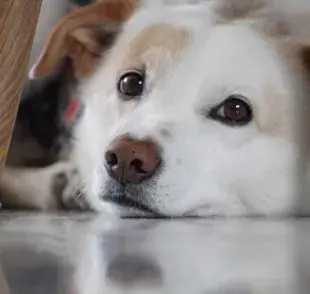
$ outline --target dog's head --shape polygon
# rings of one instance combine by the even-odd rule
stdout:
[[[138,215],[152,215],[179,216],[288,214],[294,212],[300,187],[306,167],[303,163],[307,157],[308,139],[302,129],[307,129],[308,85],[307,68],[309,64],[309,51],[305,30],[297,28],[297,12],[290,11],[290,18],[278,1],[195,1],[203,3],[175,6],[160,4],[152,5],[136,0],[106,0],[72,12],[55,29],[45,50],[31,73],[35,76],[43,75],[54,69],[64,56],[71,57],[79,73],[87,77],[81,85],[80,96],[85,106],[84,114],[75,132],[76,140],[72,156],[79,166],[85,190],[95,209],[110,208],[123,216]],[[113,31],[117,36],[108,52],[102,49],[106,35]]]

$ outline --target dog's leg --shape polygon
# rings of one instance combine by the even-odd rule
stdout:
[[[45,210],[56,210],[62,208],[72,208],[87,209],[87,205],[83,201],[79,194],[77,189],[72,189],[72,195],[64,197],[64,191],[67,191],[71,181],[77,182],[78,173],[70,163],[57,163],[50,166],[42,168],[19,168],[7,167],[2,171],[0,179],[0,201],[4,208],[21,208]]]

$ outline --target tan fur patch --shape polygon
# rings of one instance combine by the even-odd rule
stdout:
[[[281,93],[281,90],[277,89],[270,84],[263,93],[264,97],[264,109],[258,109],[254,106],[254,119],[257,127],[260,132],[268,134],[271,136],[281,137],[285,138],[290,139],[294,136],[293,127],[292,117],[294,117],[295,113],[293,109],[291,109],[288,103],[285,98],[286,93]]]
[[[143,62],[143,57],[147,56],[147,63],[152,65],[152,61],[158,61],[159,57],[163,57],[164,53],[170,56],[175,56],[184,49],[190,38],[190,34],[187,30],[183,28],[179,28],[168,24],[157,24],[146,29],[141,32],[130,45],[130,50],[123,65],[124,68],[140,67]]]
[[[74,10],[61,20],[54,29],[48,42],[39,60],[33,69],[32,73],[33,77],[39,77],[51,74],[62,59],[67,56],[73,58],[74,65],[81,75],[88,75],[92,68],[92,62],[101,52],[102,47],[96,38],[99,30],[101,33],[105,25],[111,24],[120,24],[127,20],[140,4],[140,0],[105,0]]]

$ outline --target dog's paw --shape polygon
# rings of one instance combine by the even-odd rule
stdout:
[[[68,165],[61,168],[55,173],[53,179],[51,187],[53,193],[58,200],[61,208],[68,210],[90,210],[90,207],[82,189],[80,176],[76,168]]]

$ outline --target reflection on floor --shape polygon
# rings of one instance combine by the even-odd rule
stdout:
[[[102,216],[78,214],[73,215],[15,214],[1,213],[0,218],[0,294],[81,294],[124,293],[147,294],[151,293],[186,294],[310,294],[310,253],[310,220],[168,220],[117,220]]]

